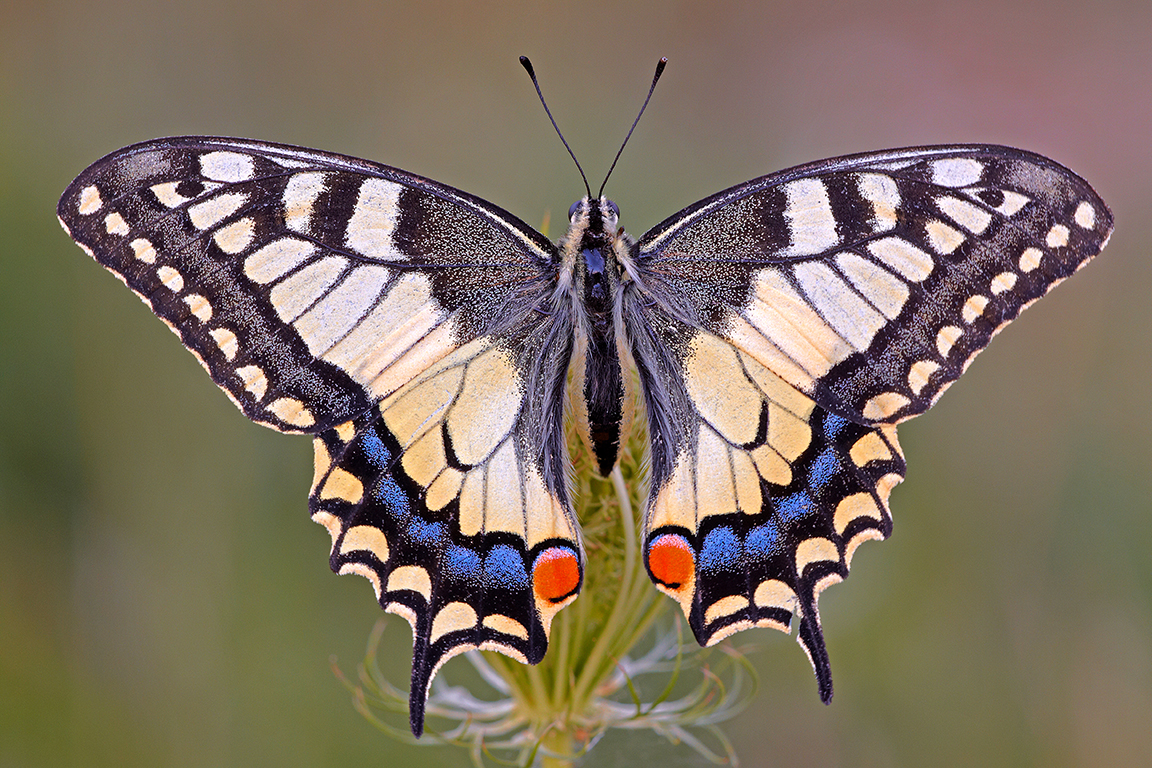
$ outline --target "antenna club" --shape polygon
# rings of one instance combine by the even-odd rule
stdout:
[[[520,63],[524,68],[534,81],[536,77],[533,66],[527,56],[522,55],[518,58]]]

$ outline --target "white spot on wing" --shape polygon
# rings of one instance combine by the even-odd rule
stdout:
[[[934,361],[928,360],[919,360],[910,367],[908,378],[909,386],[914,395],[918,396],[928,382],[932,373],[939,369],[939,364]]]
[[[862,414],[865,418],[875,421],[880,421],[888,418],[909,404],[910,400],[900,393],[888,391],[875,396],[866,403],[862,410]]]
[[[78,205],[78,212],[82,215],[89,215],[96,212],[102,207],[103,203],[98,190],[95,186],[89,186],[80,191]]]
[[[938,332],[936,340],[937,350],[942,358],[947,358],[953,346],[963,333],[963,330],[955,326],[945,326]]]
[[[289,180],[283,194],[284,215],[287,228],[298,232],[307,233],[309,230],[314,203],[325,188],[327,174],[320,172],[306,172],[293,175]]]
[[[1043,254],[1040,249],[1033,247],[1029,247],[1024,250],[1021,255],[1019,260],[1019,264],[1021,271],[1026,272],[1032,271],[1040,265]]]
[[[887,175],[872,173],[862,173],[857,178],[857,185],[860,194],[873,205],[873,225],[879,231],[885,231],[894,228],[897,222],[897,212],[900,202],[900,195],[895,181]]]
[[[254,162],[252,156],[228,151],[216,151],[203,154],[200,159],[201,172],[204,177],[220,182],[233,183],[251,179],[254,173]]]
[[[200,322],[205,323],[212,318],[212,309],[208,300],[203,296],[199,294],[188,294],[183,300],[189,308],[190,311]]]
[[[1061,224],[1056,224],[1048,232],[1046,238],[1046,244],[1051,248],[1063,247],[1067,244],[1070,231],[1068,227]]]
[[[247,277],[258,284],[265,284],[273,281],[299,266],[316,251],[316,246],[309,242],[292,237],[283,237],[262,247],[246,258],[244,262],[244,270]]]
[[[957,230],[938,220],[930,220],[924,225],[930,246],[938,253],[942,255],[948,255],[955,251],[965,240],[964,235]]]
[[[225,193],[204,200],[189,207],[188,214],[192,223],[197,229],[204,230],[217,224],[240,209],[247,201],[247,195],[240,193]]]
[[[125,220],[119,213],[114,212],[107,215],[105,219],[105,225],[107,233],[120,236],[124,236],[128,234],[130,230]]]
[[[139,260],[146,263],[151,264],[155,263],[157,254],[151,242],[144,238],[138,238],[131,241],[130,245],[133,249],[135,257]]]
[[[972,158],[947,158],[931,162],[932,181],[937,184],[948,187],[961,187],[976,184],[980,179],[983,173],[983,164]]]
[[[857,350],[862,351],[869,347],[875,334],[885,323],[883,316],[871,307],[828,266],[818,262],[802,262],[796,264],[793,269],[801,286],[815,307],[836,332]]]
[[[1000,190],[1004,196],[1003,202],[995,209],[1000,213],[1006,216],[1011,216],[1020,211],[1031,199],[1020,193],[1008,190]]]
[[[934,266],[933,259],[929,254],[900,237],[888,237],[873,242],[868,245],[868,249],[871,254],[904,277],[914,282],[919,282],[925,279],[931,272]]]
[[[1079,204],[1074,215],[1074,220],[1079,227],[1086,229],[1092,229],[1095,224],[1095,210],[1089,202],[1084,201]]]
[[[383,261],[392,261],[404,258],[404,254],[397,250],[392,239],[392,234],[399,216],[398,200],[403,189],[400,185],[383,179],[369,178],[362,183],[352,217],[348,222],[345,243],[351,248],[369,257]]]
[[[267,406],[267,409],[275,415],[282,421],[293,426],[305,428],[315,425],[315,419],[312,413],[297,399],[284,397],[276,400]]]
[[[161,266],[157,271],[157,275],[163,284],[170,290],[174,292],[178,292],[182,290],[184,286],[184,281],[182,275],[175,269],[169,266]]]
[[[238,340],[235,334],[231,330],[224,328],[217,328],[210,331],[209,333],[226,359],[230,361],[234,359],[238,351]]]
[[[237,368],[235,372],[236,376],[240,378],[246,390],[253,396],[256,401],[260,401],[264,397],[268,385],[268,381],[262,368],[255,365],[248,365]]]
[[[973,295],[964,304],[962,310],[962,316],[965,322],[970,324],[976,320],[983,312],[988,303],[988,298],[982,295]]]
[[[1017,275],[1012,272],[1005,271],[995,276],[990,283],[990,290],[993,295],[998,295],[1013,288],[1017,280]]]
[[[826,188],[821,180],[808,178],[790,182],[783,189],[787,200],[784,215],[788,223],[791,240],[788,250],[789,255],[809,255],[822,252],[838,244],[839,239],[836,233],[836,222]]]
[[[255,225],[253,219],[246,217],[221,228],[214,234],[214,239],[218,247],[226,254],[237,254],[243,251],[250,245],[255,233]]]
[[[159,202],[169,208],[176,208],[188,202],[191,198],[186,197],[176,192],[177,182],[165,182],[151,187],[151,190]]]
[[[936,198],[937,207],[954,221],[967,230],[976,234],[982,234],[991,222],[992,216],[988,212],[971,203],[955,197],[945,195]]]

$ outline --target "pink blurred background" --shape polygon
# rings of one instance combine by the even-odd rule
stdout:
[[[531,221],[558,220],[583,189],[515,57],[532,56],[553,111],[595,184],[602,176],[639,105],[656,59],[668,56],[668,70],[609,187],[634,235],[708,193],[771,171],[831,155],[922,143],[997,142],[1045,153],[1088,178],[1114,209],[1117,230],[1105,254],[1006,331],[930,414],[901,428],[909,479],[893,493],[894,536],[858,552],[849,581],[824,593],[822,611],[838,690],[831,707],[820,705],[807,662],[788,638],[767,631],[755,636],[760,696],[728,729],[746,766],[1111,766],[1152,764],[1152,155],[1152,4],[1137,2],[607,3],[188,2],[8,1],[0,4],[0,532],[0,766],[466,765],[461,752],[401,747],[362,720],[327,666],[331,654],[350,671],[379,612],[363,579],[337,579],[327,569],[328,534],[308,520],[309,444],[247,424],[148,310],[72,245],[54,222],[55,197],[81,168],[117,147],[159,135],[207,133],[269,139],[368,157],[466,189]],[[699,764],[695,755],[649,736],[608,738],[587,764],[626,765],[657,758],[670,766]],[[394,620],[384,660],[396,682],[407,680],[409,630]],[[444,673],[463,676],[467,664],[455,660]]]

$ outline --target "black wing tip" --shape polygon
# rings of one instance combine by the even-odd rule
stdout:
[[[424,725],[427,697],[433,671],[427,659],[427,646],[424,653],[414,653],[411,676],[409,698],[409,722],[411,731],[416,738],[420,738],[424,731]]]
[[[418,739],[422,737],[424,730],[425,709],[424,696],[420,696],[410,695],[409,708],[409,722],[411,731],[414,737]]]
[[[811,611],[806,611],[801,621],[797,638],[809,657],[817,682],[820,700],[826,705],[830,704],[833,696],[833,682],[829,658],[819,620],[814,614],[814,604]]]
[[[820,670],[816,672],[819,696],[822,703],[826,705],[830,705],[833,697],[833,684],[831,676],[830,667],[826,666],[822,674]]]

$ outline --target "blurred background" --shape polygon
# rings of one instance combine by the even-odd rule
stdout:
[[[668,70],[608,189],[634,235],[713,191],[801,162],[851,152],[925,143],[997,142],[1043,152],[1087,177],[1114,209],[1117,230],[1105,254],[1006,331],[930,414],[901,428],[909,479],[893,493],[894,536],[858,551],[850,580],[824,593],[822,613],[838,691],[831,707],[821,706],[807,661],[789,638],[767,630],[756,635],[760,696],[727,730],[746,766],[1108,766],[1152,764],[1152,268],[1148,255],[1152,228],[1152,5],[1134,0],[1075,2],[661,3],[583,2],[190,2],[0,1],[0,703],[0,766],[465,765],[461,752],[399,746],[358,716],[329,667],[330,656],[351,672],[379,613],[366,581],[328,572],[328,533],[307,519],[310,443],[248,424],[148,309],[72,244],[54,221],[55,199],[75,174],[111,149],[159,135],[205,133],[278,140],[376,159],[478,194],[534,223],[551,214],[553,238],[583,187],[515,57],[532,57],[553,111],[595,185],[639,107],[658,56],[669,57]],[[624,765],[658,756],[668,766],[699,764],[693,752],[630,734],[605,740],[588,764]],[[383,661],[397,683],[406,682],[411,635],[397,618],[390,626]]]

